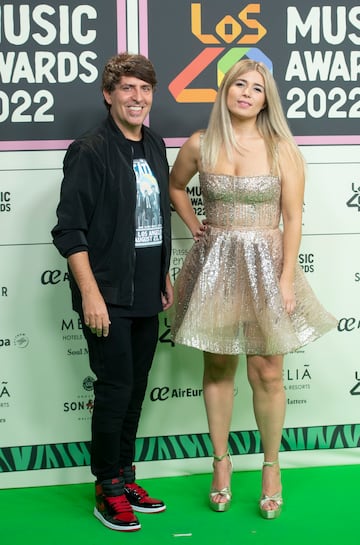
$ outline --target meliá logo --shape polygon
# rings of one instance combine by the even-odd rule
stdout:
[[[310,383],[312,378],[310,373],[309,364],[304,364],[304,368],[295,368],[291,367],[284,369],[283,374],[284,382],[287,382],[284,386],[285,390],[310,390]]]
[[[78,318],[71,318],[68,320],[62,319],[61,330],[63,333],[63,340],[66,341],[83,340],[81,319],[77,317]],[[84,351],[85,354],[85,348]]]

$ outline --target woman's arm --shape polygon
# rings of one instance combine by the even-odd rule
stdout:
[[[285,142],[281,142],[279,146],[279,157],[282,187],[281,208],[284,228],[283,245],[283,265],[280,283],[285,309],[289,313],[293,312],[296,305],[294,289],[293,285],[294,281],[295,267],[298,260],[298,255],[301,241],[302,223],[302,214],[304,198],[304,167],[299,158],[294,158],[290,145]]]
[[[190,230],[195,241],[199,240],[205,230],[205,226],[199,221],[194,211],[189,197],[186,191],[186,187],[194,175],[199,171],[200,153],[200,133],[198,132],[192,135],[183,145],[178,154],[170,174],[170,186],[169,188],[171,201],[176,211]]]
[[[173,287],[171,282],[169,272],[166,277],[166,283],[165,292],[161,292],[161,297],[163,309],[164,311],[169,309],[172,305],[174,300]]]

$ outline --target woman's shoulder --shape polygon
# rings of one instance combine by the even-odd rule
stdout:
[[[200,129],[191,134],[191,135],[188,140],[191,144],[199,147],[201,143],[202,138],[204,137],[205,131],[204,129]]]
[[[287,138],[283,136],[278,136],[275,141],[275,146],[280,157],[283,156],[288,156],[299,155],[300,151],[298,146],[294,138],[291,137]]]
[[[290,139],[284,138],[279,138],[277,145],[277,151],[278,161],[282,175],[288,171],[294,169],[298,171],[304,173],[305,167],[305,161],[300,150],[297,145],[295,141]]]
[[[191,134],[191,135],[185,142],[182,147],[184,149],[189,153],[190,153],[194,156],[198,156],[200,154],[201,144],[202,139],[204,134],[204,130],[198,130]]]

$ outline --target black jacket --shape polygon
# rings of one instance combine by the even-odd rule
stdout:
[[[133,282],[135,267],[135,232],[136,178],[133,170],[131,145],[109,115],[101,126],[79,138],[70,145],[64,158],[63,172],[64,176],[61,187],[60,201],[57,210],[58,223],[52,230],[53,242],[61,254],[66,258],[79,251],[87,251],[89,255],[90,265],[104,299],[107,303],[125,306],[131,305],[133,301]],[[163,140],[147,127],[143,125],[143,140],[145,156],[158,182],[160,191],[160,203],[163,222],[162,271],[161,286],[165,291],[165,280],[169,267],[171,248],[171,227],[168,182],[169,169]],[[81,309],[81,296],[70,270],[70,285],[73,297],[73,308],[78,311]]]

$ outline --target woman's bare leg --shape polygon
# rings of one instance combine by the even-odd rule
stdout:
[[[248,377],[253,393],[253,400],[254,412],[262,443],[264,452],[264,461],[269,462],[273,462],[278,460],[279,450],[280,446],[285,415],[286,397],[283,382],[283,356],[256,356],[247,356],[247,365]],[[281,491],[280,470],[278,464],[273,466],[264,466],[262,474],[262,495],[271,496]],[[274,502],[270,501],[264,505],[264,509],[272,510],[277,508]]]
[[[228,355],[221,355],[204,352],[204,366],[203,387],[204,397],[210,436],[213,447],[213,451],[216,456],[222,456],[228,451],[228,438],[230,430],[233,406],[234,390],[234,380],[238,363],[238,356]],[[216,461],[214,464],[214,473],[213,477],[212,488],[219,490],[230,486],[230,468],[229,460],[226,456],[222,461]],[[227,500],[219,495],[214,498],[215,502],[221,503]]]

